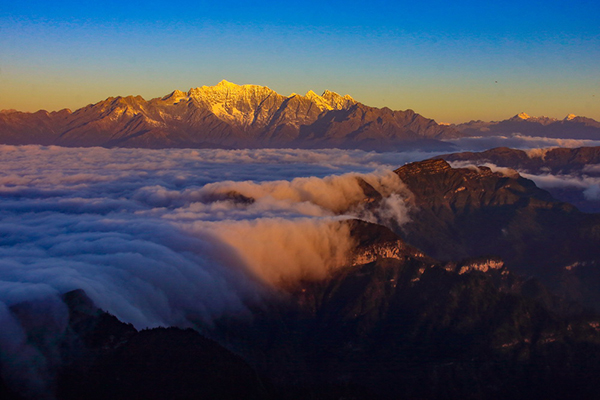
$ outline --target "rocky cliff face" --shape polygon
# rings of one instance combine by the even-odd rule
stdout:
[[[233,148],[274,147],[345,147],[369,149],[402,147],[406,143],[423,141],[423,145],[462,135],[453,128],[442,126],[411,111],[393,111],[368,107],[357,102],[348,95],[342,96],[327,90],[320,96],[311,91],[304,96],[296,94],[285,97],[266,87],[254,85],[237,85],[224,80],[215,86],[190,89],[187,93],[177,90],[166,96],[147,101],[139,96],[110,98],[72,112],[68,110],[52,113],[42,111],[33,114],[17,112],[13,110],[0,112],[0,142],[8,144],[52,144],[68,146],[115,146],[156,148],[173,147],[210,147]]]

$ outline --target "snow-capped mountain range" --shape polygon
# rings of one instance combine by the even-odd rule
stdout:
[[[237,85],[224,80],[215,86],[204,86],[184,92],[177,90],[163,97],[146,100],[140,96],[112,97],[72,112],[66,109],[55,112],[39,111],[35,113],[26,113],[10,110],[0,111],[0,142],[7,144],[36,144],[72,146],[105,146],[161,148],[169,147],[224,148],[285,147],[316,148],[330,147],[376,149],[405,146],[407,142],[426,142],[461,137],[460,133],[452,127],[441,125],[410,110],[402,111],[370,107],[355,101],[352,97],[326,91],[320,96],[310,90],[305,96],[294,94],[286,97],[264,86],[252,85]]]

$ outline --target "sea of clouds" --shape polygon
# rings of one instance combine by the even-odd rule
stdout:
[[[331,270],[346,264],[355,244],[344,219],[358,218],[387,225],[400,225],[411,218],[404,201],[408,193],[392,170],[408,162],[436,156],[432,152],[379,153],[356,150],[296,150],[284,149],[234,150],[65,148],[53,146],[0,146],[0,341],[0,359],[3,377],[19,391],[33,398],[47,392],[47,378],[58,361],[52,344],[67,328],[68,311],[59,296],[74,289],[83,289],[96,305],[139,329],[160,326],[191,326],[199,322],[207,324],[224,314],[247,315],[249,303],[260,302],[264,295],[295,280],[325,277]],[[364,181],[385,196],[376,208],[365,206]],[[43,334],[33,343],[27,333],[35,329]]]
[[[189,314],[206,321],[225,311],[243,308],[244,301],[256,292],[255,282],[274,285],[283,279],[322,273],[322,266],[340,265],[351,244],[341,222],[344,218],[357,217],[375,222],[407,219],[407,213],[401,197],[402,184],[390,168],[404,163],[401,156],[353,151],[323,150],[158,150],[48,147],[40,146],[0,146],[2,157],[0,164],[0,300],[6,315],[11,305],[34,299],[47,299],[73,289],[84,289],[97,305],[139,328],[167,325],[185,325]],[[362,179],[387,196],[379,210],[367,210],[359,203],[365,196],[357,178]],[[237,201],[232,194],[248,199],[253,201]]]
[[[263,296],[298,279],[319,278],[347,263],[354,246],[345,218],[358,218],[381,223],[407,221],[408,213],[403,200],[404,186],[391,170],[414,157],[428,156],[333,150],[161,150],[48,147],[42,146],[0,146],[0,335],[0,359],[4,379],[28,397],[37,398],[48,391],[48,380],[59,361],[55,344],[68,327],[68,311],[59,296],[74,289],[83,289],[96,305],[139,329],[160,326],[192,326],[198,323],[207,324],[223,314],[246,315],[249,303],[259,302]],[[362,180],[386,196],[377,208],[365,207]],[[28,333],[38,331],[35,341]]]

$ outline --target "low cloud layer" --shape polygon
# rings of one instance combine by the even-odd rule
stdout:
[[[530,149],[556,147],[564,147],[573,148],[589,146],[600,146],[600,140],[574,139],[540,137],[526,136],[519,134],[514,134],[510,136],[489,136],[467,137],[450,140],[449,141],[457,146],[457,151],[483,151],[497,147],[507,147],[525,150]]]
[[[288,150],[252,150],[230,151],[107,149],[96,148],[78,149],[36,146],[0,146],[2,153],[0,181],[0,254],[1,300],[6,307],[28,300],[29,286],[49,297],[81,287],[101,307],[139,328],[163,325],[183,325],[190,313],[202,320],[209,320],[216,314],[233,309],[241,309],[248,293],[256,290],[238,283],[247,281],[239,275],[250,272],[261,275],[250,254],[253,248],[232,239],[240,229],[249,240],[252,235],[276,238],[264,232],[303,231],[304,237],[297,240],[312,243],[307,235],[321,235],[316,243],[336,240],[323,238],[322,234],[342,237],[340,249],[348,250],[347,238],[339,222],[340,216],[357,217],[374,221],[403,223],[408,217],[402,200],[403,186],[394,173],[379,170],[388,157],[364,152]],[[374,207],[365,201],[364,181],[386,197]],[[314,176],[282,180],[286,167],[296,172]],[[359,164],[365,173],[344,173],[344,169],[355,169]],[[237,253],[237,259],[223,258],[221,253]],[[223,251],[219,246],[234,247],[233,251]],[[272,283],[278,280],[259,276],[263,280]],[[277,248],[274,254],[282,254],[283,248]],[[232,193],[247,200],[238,201]]]
[[[0,146],[0,324],[0,357],[4,379],[30,398],[41,398],[52,391],[46,386],[59,358],[51,344],[65,332],[69,315],[59,296],[74,289],[83,289],[97,305],[138,328],[172,325],[189,326],[199,322],[209,324],[215,318],[226,313],[243,314],[266,293],[301,279],[321,278],[349,261],[354,244],[344,219],[356,217],[376,222],[401,224],[409,218],[404,202],[406,191],[396,175],[388,170],[415,156],[334,150],[155,150],[87,148],[83,149],[35,146]],[[35,328],[26,321],[37,321],[44,326],[44,341],[32,343],[26,333]],[[383,195],[382,199],[369,192],[372,188]]]

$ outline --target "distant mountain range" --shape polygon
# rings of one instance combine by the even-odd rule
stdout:
[[[67,109],[51,112],[42,110],[32,113],[9,110],[0,110],[0,143],[17,145],[34,144],[86,147],[90,146],[156,148],[347,148],[369,150],[423,149],[448,150],[456,149],[453,145],[443,141],[467,136],[504,136],[517,133],[528,136],[582,139],[600,139],[600,122],[572,114],[561,120],[545,117],[531,117],[524,112],[504,121],[472,121],[457,125],[439,124],[410,110],[401,111],[371,107],[358,102],[348,95],[343,96],[327,90],[320,96],[311,91],[303,95],[283,96],[265,86],[251,85],[237,85],[224,80],[215,86],[203,86],[184,92],[177,90],[163,97],[146,100],[140,96],[112,97],[73,111]]]
[[[600,122],[584,117],[571,114],[562,119],[558,119],[546,117],[533,117],[523,112],[507,120],[499,121],[486,122],[478,120],[456,125],[450,125],[462,133],[468,136],[502,136],[515,134],[517,133],[526,136],[533,136],[557,138],[584,139],[600,139]]]
[[[146,100],[140,96],[112,97],[72,112],[66,109],[55,112],[39,111],[32,114],[4,109],[0,114],[0,144],[41,144],[46,145],[162,148],[174,147],[217,148],[295,147],[302,148],[354,148],[383,150],[411,146],[445,145],[440,140],[457,138],[463,135],[452,127],[441,125],[410,110],[402,111],[365,106],[347,95],[342,96],[327,90],[320,96],[310,91],[304,96],[295,94],[285,97],[266,87],[254,85],[237,85],[223,80],[215,86],[204,86],[184,92],[177,90],[161,98]]]

